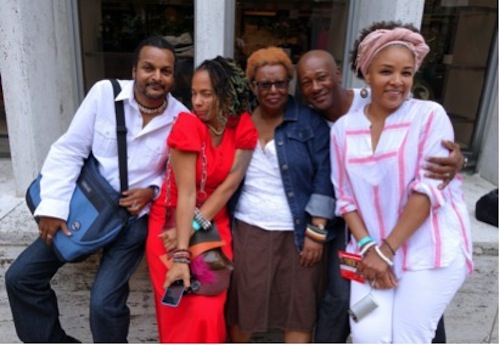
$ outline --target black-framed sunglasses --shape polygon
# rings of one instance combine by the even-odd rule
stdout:
[[[272,86],[274,85],[277,90],[282,90],[287,88],[288,86],[289,81],[290,80],[287,79],[283,80],[279,80],[272,82],[266,82],[268,81],[263,82],[259,82],[254,80],[253,83],[258,89],[260,91],[267,91],[271,90]]]

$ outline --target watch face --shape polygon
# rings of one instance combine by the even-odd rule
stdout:
[[[158,186],[152,185],[148,187],[152,189],[153,189],[154,193],[153,200],[156,200],[158,197],[160,193],[160,188]]]

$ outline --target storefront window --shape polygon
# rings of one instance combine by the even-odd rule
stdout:
[[[236,29],[235,34],[236,40],[235,57],[244,68],[248,57],[254,50],[272,45],[281,47],[287,51],[295,65],[302,54],[311,49],[320,49],[329,50],[341,66],[344,52],[344,42],[348,11],[347,1],[331,0],[276,0],[272,1],[266,0],[239,0],[236,7]]]
[[[190,82],[193,69],[194,53],[194,0],[79,0],[80,27],[83,55],[84,82],[85,92],[98,80],[108,78],[131,79],[133,52],[138,43],[144,38],[154,35],[164,36],[174,45],[178,59],[175,89],[172,93],[182,101],[189,101]]]
[[[443,105],[447,111],[453,124],[455,132],[455,140],[466,150],[470,149],[481,106],[483,101],[484,89],[490,58],[490,51],[496,34],[498,17],[497,12],[497,2],[489,0],[426,0],[422,25],[422,32],[431,49],[415,81],[415,96],[422,98],[435,100]]]

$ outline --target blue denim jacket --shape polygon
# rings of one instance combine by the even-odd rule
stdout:
[[[311,220],[311,216],[320,217],[330,219],[334,218],[335,204],[333,187],[331,183],[329,146],[330,134],[329,128],[324,119],[319,116],[314,110],[298,103],[294,97],[289,96],[286,106],[284,120],[275,130],[274,137],[284,188],[294,221],[295,241],[298,251],[302,251],[306,226]],[[232,214],[241,193],[241,186],[233,197],[228,208]]]

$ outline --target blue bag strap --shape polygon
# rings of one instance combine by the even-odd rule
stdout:
[[[120,186],[121,192],[128,190],[128,179],[127,156],[127,150],[126,139],[127,129],[125,123],[124,109],[123,100],[115,101],[116,125],[118,148],[119,171],[120,175]],[[121,86],[116,79],[109,79],[112,84],[114,93],[114,98],[115,100],[121,90]]]

